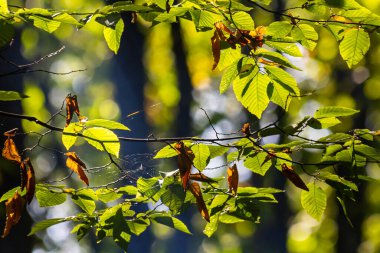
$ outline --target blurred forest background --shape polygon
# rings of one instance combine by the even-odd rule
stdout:
[[[31,97],[20,102],[0,102],[0,110],[21,113],[45,120],[60,109],[67,94],[72,93],[78,96],[81,112],[89,118],[102,118],[120,121],[132,129],[127,137],[168,136],[191,136],[214,137],[214,132],[202,108],[206,111],[218,132],[227,133],[235,132],[241,128],[242,123],[253,122],[256,127],[263,126],[277,119],[282,110],[272,104],[265,112],[261,120],[249,118],[231,91],[220,96],[218,89],[221,73],[212,70],[211,32],[197,32],[192,24],[184,21],[178,24],[160,24],[154,27],[144,22],[131,23],[131,16],[124,17],[126,25],[119,52],[116,56],[108,48],[103,38],[101,26],[93,21],[87,24],[87,29],[79,30],[64,24],[52,35],[27,25],[19,28],[13,44],[0,52],[0,80],[1,90],[17,90]],[[380,185],[375,181],[361,186],[359,201],[346,207],[354,227],[350,227],[330,188],[327,212],[321,222],[317,222],[302,210],[299,200],[300,191],[287,183],[283,177],[271,172],[264,178],[248,172],[241,163],[239,167],[240,183],[258,186],[269,186],[286,189],[286,193],[279,196],[279,204],[264,211],[260,225],[246,222],[230,225],[220,225],[215,235],[209,238],[202,234],[202,220],[195,207],[182,214],[181,218],[193,233],[193,237],[156,224],[140,236],[132,240],[129,252],[182,252],[217,253],[268,252],[313,253],[356,252],[363,253],[380,252]],[[303,49],[304,58],[292,58],[292,62],[304,71],[295,73],[301,89],[312,94],[298,101],[293,99],[289,112],[283,122],[290,123],[312,114],[317,107],[331,105],[360,109],[360,114],[346,120],[332,130],[345,131],[354,128],[380,129],[380,48],[380,39],[378,35],[371,36],[371,48],[365,59],[354,70],[349,70],[339,55],[338,46],[333,37],[327,30],[321,28],[317,47],[312,53]],[[67,252],[74,253],[97,252],[120,252],[112,243],[97,244],[95,236],[87,236],[77,243],[75,235],[67,236],[72,228],[68,222],[54,226],[38,236],[26,237],[33,220],[66,216],[75,213],[74,207],[67,203],[55,207],[43,209],[34,201],[28,210],[31,217],[24,217],[7,238],[0,240],[0,252]],[[37,181],[61,178],[65,175],[63,158],[48,149],[39,149],[34,152]],[[102,0],[22,1],[9,1],[9,5],[77,10],[81,12],[91,11],[106,4]],[[64,45],[65,49],[60,53],[34,66],[33,69],[43,69],[53,72],[64,72],[83,69],[87,70],[65,75],[58,75],[41,72],[13,75],[6,75],[15,69],[7,60],[21,64],[31,62],[59,49]],[[121,156],[130,157],[145,163],[159,146],[150,146],[145,143],[123,143]],[[19,183],[18,170],[5,161],[0,159],[0,195]],[[40,131],[40,127],[32,123],[0,118],[0,131],[3,132],[18,126],[25,131]],[[256,25],[266,25],[275,20],[279,20],[278,16],[256,10],[253,15]],[[290,7],[300,5],[300,1],[273,0],[271,8],[281,11]],[[380,15],[380,1],[360,0],[361,5]],[[380,171],[377,164],[368,164],[367,173],[380,180]],[[81,157],[86,161],[98,162],[103,158],[86,151]],[[57,134],[55,138],[46,138],[44,144],[62,149]],[[314,131],[305,133],[314,139],[330,130]],[[156,173],[154,166],[135,173],[152,175]],[[5,209],[2,204],[0,210],[1,224],[4,225]],[[94,180],[104,180],[105,176],[100,173],[93,176]],[[315,153],[304,153],[302,159],[306,160]],[[214,166],[225,161],[213,161]],[[138,169],[126,165],[126,169]]]

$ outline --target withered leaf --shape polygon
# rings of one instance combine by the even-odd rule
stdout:
[[[214,70],[217,66],[219,62],[220,58],[220,38],[219,38],[217,30],[215,30],[214,34],[211,38],[212,50],[213,56],[214,62],[213,60],[213,65],[212,70]]]
[[[201,173],[197,173],[193,174],[190,174],[189,178],[192,180],[203,182],[207,182],[211,183],[216,182],[214,179],[210,178],[205,175]]]
[[[227,178],[229,189],[229,191],[233,193],[235,196],[237,193],[237,187],[238,189],[239,176],[238,171],[235,163],[233,166],[228,168],[227,171]]]
[[[251,135],[251,131],[249,123],[245,123],[242,128],[241,130],[244,135],[248,137]]]
[[[296,172],[294,171],[293,167],[284,163],[284,164],[281,165],[283,175],[287,178],[297,187],[306,191],[309,191],[308,187],[306,185]]]
[[[202,193],[199,185],[197,182],[193,182],[189,187],[191,192],[194,196],[196,199],[198,209],[204,219],[208,222],[210,222],[210,217],[207,208],[203,199]]]
[[[22,163],[26,165],[27,171],[26,190],[26,199],[28,204],[30,204],[33,199],[35,192],[35,175],[34,170],[29,158],[28,158],[23,161],[24,162]]]
[[[27,182],[27,170],[26,166],[24,162],[23,161],[20,165],[21,181],[21,191],[23,191],[26,186]]]
[[[215,22],[215,27],[217,32],[218,32],[220,39],[225,40],[226,40],[226,38],[223,33],[222,31],[224,31],[231,35],[233,35],[233,32],[224,24],[222,23],[224,22],[217,22],[216,24]]]
[[[166,0],[166,5],[165,5],[167,13],[169,13],[171,8],[169,1],[170,0]]]
[[[14,137],[16,133],[18,130],[18,128],[13,128],[15,129],[12,129],[8,131],[4,132],[4,136],[10,137]]]
[[[89,185],[89,181],[84,171],[85,168],[86,170],[86,165],[82,162],[75,152],[67,152],[65,155],[68,157],[66,161],[66,164],[68,168],[69,168],[79,175],[79,178],[87,185]]]
[[[17,148],[12,138],[10,137],[8,137],[5,142],[4,145],[2,152],[2,156],[7,159],[13,161],[18,162],[16,163],[21,163],[21,157],[18,152]]]
[[[9,233],[12,227],[18,223],[21,217],[21,212],[23,207],[25,203],[24,199],[20,195],[17,190],[11,199],[10,197],[5,203],[6,207],[6,222],[2,237],[2,238],[6,237]]]
[[[77,100],[77,96],[75,95],[71,96],[70,93],[66,98],[65,100],[66,104],[66,127],[69,125],[73,117],[74,112],[78,117],[80,116],[80,112],[79,107]]]
[[[183,188],[184,188],[185,191],[187,189],[190,175],[190,173],[194,158],[195,158],[193,153],[190,148],[186,147],[184,143],[182,142],[177,142],[174,147],[177,151],[179,153],[178,158],[178,166],[180,173]]]

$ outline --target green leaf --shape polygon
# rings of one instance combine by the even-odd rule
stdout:
[[[275,81],[279,84],[285,89],[289,92],[298,96],[300,95],[300,91],[298,87],[297,83],[294,77],[284,70],[278,67],[275,67],[266,65],[265,68],[270,78]]]
[[[164,184],[162,188],[166,189],[161,196],[161,199],[162,203],[168,207],[174,215],[180,212],[185,200],[186,194],[183,189],[182,185],[178,183],[174,183],[174,178],[172,177],[168,177],[164,179]],[[169,183],[166,182],[169,181]]]
[[[255,115],[259,118],[261,118],[261,113],[265,110],[269,103],[269,99],[267,93],[267,87],[270,81],[267,75],[261,74],[256,66],[253,71],[249,75],[245,77],[239,77],[234,81],[233,86],[234,90],[237,100],[241,102],[244,107],[248,109],[249,112]]]
[[[268,86],[268,96],[270,100],[274,103],[287,110],[289,109],[289,105],[291,101],[292,97],[288,95],[290,94],[289,93],[283,86],[278,83],[274,81],[275,82],[271,82]]]
[[[128,127],[121,123],[114,121],[102,119],[93,119],[95,120],[90,120],[84,123],[88,127],[99,127],[106,128],[112,130],[126,130],[130,131],[130,129]]]
[[[67,13],[59,13],[54,15],[53,18],[56,21],[58,21],[62,23],[69,24],[77,26],[81,26],[83,25],[74,18],[74,17]]]
[[[348,134],[340,133],[337,133],[333,134],[323,137],[317,140],[320,142],[341,142],[346,141],[352,138],[352,136]]]
[[[154,214],[149,217],[153,220],[153,221],[164,225],[178,230],[188,234],[192,234],[188,229],[186,225],[183,222],[176,218],[168,215],[162,214]]]
[[[367,145],[361,144],[363,145],[355,145],[354,147],[354,151],[357,153],[359,153],[375,161],[380,162],[380,152],[379,150],[374,148]]]
[[[336,117],[349,116],[357,113],[360,111],[349,108],[333,106],[329,106],[325,107],[322,107],[315,111],[314,118],[318,119],[325,118]]]
[[[28,235],[29,236],[33,235],[34,234],[51,226],[64,222],[72,220],[73,219],[69,217],[67,218],[57,218],[44,220],[40,222],[35,223],[32,228]]]
[[[272,41],[266,40],[265,43],[266,45],[275,49],[282,52],[292,56],[298,57],[302,57],[302,53],[301,52],[296,44],[291,42],[286,42]]]
[[[351,68],[362,60],[364,56],[367,52],[370,46],[370,39],[368,33],[361,29],[357,28],[355,29],[350,29],[345,31],[344,36],[339,46],[340,53],[342,57],[346,62],[349,68]]]
[[[116,55],[118,51],[120,46],[121,37],[124,30],[124,23],[122,19],[120,18],[117,22],[115,26],[116,27],[104,27],[103,34],[109,48],[110,48]]]
[[[6,91],[0,90],[0,101],[8,101],[21,100],[25,98],[28,98],[29,96],[22,94],[18,92],[12,91]],[[0,47],[2,46],[1,43],[1,37],[3,34],[3,30],[2,33],[0,35]],[[0,29],[1,31],[2,27],[0,24]]]
[[[222,94],[226,92],[233,81],[238,75],[239,73],[239,61],[240,63],[242,58],[241,58],[239,59],[238,59],[229,66],[224,70],[220,85],[220,94]]]
[[[325,191],[320,187],[315,185],[315,183],[312,183],[308,184],[309,191],[302,191],[301,194],[301,202],[302,206],[308,214],[317,220],[320,221],[323,214],[326,208],[327,202],[327,197]]]
[[[96,194],[98,199],[103,202],[105,203],[113,201],[120,198],[122,195],[123,194],[119,193],[113,189],[104,188],[100,188],[96,190],[95,193]]]
[[[290,61],[285,57],[281,54],[277,52],[268,51],[268,50],[261,48],[259,49],[257,49],[255,53],[256,56],[265,58],[281,65],[286,67],[291,68],[298,70],[300,70],[299,68],[290,63]]]
[[[77,235],[77,240],[80,241],[89,231],[91,227],[90,224],[86,223],[83,223],[76,225],[71,231],[70,233],[76,233]]]
[[[75,143],[77,139],[77,136],[75,135],[69,135],[69,134],[74,134],[78,133],[77,128],[83,129],[81,127],[77,127],[77,123],[71,123],[66,127],[64,128],[62,136],[62,142],[66,149],[69,150]],[[68,134],[64,134],[66,133],[70,133]]]
[[[355,191],[358,191],[358,188],[356,184],[343,178],[338,176],[338,175],[330,173],[331,172],[324,171],[320,171],[318,175],[318,177],[327,181],[330,180],[344,185]]]
[[[193,21],[198,31],[201,30],[201,31],[205,30],[209,30],[213,28],[215,23],[221,20],[221,16],[205,10],[193,9],[189,11],[191,15]]]
[[[33,25],[38,28],[43,30],[49,33],[53,33],[54,31],[58,29],[61,24],[60,22],[52,20],[51,18],[36,15],[34,16],[29,16],[28,18],[33,21]]]
[[[220,215],[219,216],[219,221],[222,223],[228,224],[232,224],[242,222],[246,221],[244,220],[246,219],[239,218],[235,216],[231,215],[227,214],[229,213],[224,213]]]
[[[93,146],[99,150],[103,151],[104,149],[100,142],[99,141],[103,142],[104,147],[105,147],[107,152],[117,157],[119,157],[120,144],[118,137],[111,131],[105,128],[97,127],[94,127],[83,130],[83,135],[88,143]],[[86,137],[90,137],[91,138],[86,138]]]
[[[6,23],[0,22],[0,32],[1,30],[0,37],[0,48],[10,44],[14,36],[14,27],[11,25]],[[21,98],[17,99],[11,99],[14,100],[19,100],[23,98],[22,96]],[[1,98],[3,97],[0,92],[0,99]],[[0,91],[1,92],[5,92],[4,91]]]
[[[214,234],[218,227],[219,213],[210,217],[210,222],[206,224],[205,228],[204,228],[203,232],[207,237],[211,237]]]
[[[146,230],[150,224],[150,220],[148,219],[147,219],[140,218],[135,220],[129,221],[127,221],[127,225],[128,225],[130,231],[134,234],[138,236]]]
[[[335,117],[326,117],[328,118],[323,118],[317,119],[313,118],[308,121],[307,125],[315,129],[322,129],[331,127],[341,123],[341,121]]]
[[[23,192],[21,192],[21,190],[20,186],[18,186],[10,190],[3,194],[0,200],[0,203],[4,201],[7,201],[10,197],[11,199],[17,190],[18,192],[21,196],[24,196],[26,192],[25,188]]]
[[[128,247],[131,237],[131,231],[130,231],[127,223],[123,215],[122,208],[119,208],[116,213],[114,217],[113,230],[113,238],[116,244],[125,251],[127,251]]]
[[[228,147],[217,145],[208,145],[208,146],[210,153],[210,159],[220,156],[224,155],[229,149]]]
[[[312,51],[315,47],[317,43],[318,38],[318,34],[314,29],[313,27],[307,24],[296,24],[298,25],[294,26],[291,32],[292,37],[303,45],[303,46]]]
[[[178,152],[174,147],[175,143],[172,143],[172,144],[165,146],[157,152],[153,159],[165,158],[169,158],[174,156],[178,156]]]
[[[193,152],[195,157],[194,156],[193,164],[197,169],[201,171],[205,169],[210,159],[210,152],[208,146],[204,144],[196,144],[190,147]]]
[[[273,22],[267,27],[266,34],[267,36],[271,36],[277,38],[281,38],[286,36],[291,32],[292,28],[292,27],[291,23],[284,21],[276,21],[278,22]]]
[[[66,194],[64,193],[59,192],[55,192],[43,187],[38,187],[37,185],[36,190],[36,197],[40,206],[41,207],[45,207],[59,205],[65,202],[66,200]]]
[[[253,172],[259,174],[259,175],[264,176],[268,170],[271,166],[271,164],[270,159],[267,159],[268,154],[264,152],[261,152],[256,155],[251,157],[251,156],[246,158],[246,159],[244,162],[244,166],[251,170]]]
[[[143,178],[139,178],[137,181],[137,187],[139,192],[143,194],[143,195],[154,199],[155,195],[159,192],[161,188],[159,182],[158,178],[154,177],[152,178],[145,179]]]
[[[72,201],[85,211],[86,213],[91,214],[95,211],[96,207],[95,200],[98,200],[98,198],[94,191],[91,189],[84,189],[80,190],[71,195]]]
[[[232,23],[234,26],[235,24],[237,28],[243,30],[253,30],[255,29],[254,22],[251,16],[251,15],[246,12],[240,11],[238,11],[232,15]]]
[[[8,0],[0,0],[0,12],[7,13],[9,13],[8,4],[8,2],[7,4]]]
[[[219,70],[223,70],[227,67],[228,67],[235,63],[233,62],[239,61],[242,57],[241,50],[239,46],[238,45],[236,49],[231,48],[229,44],[225,42],[221,42],[220,59],[219,58],[218,68]]]

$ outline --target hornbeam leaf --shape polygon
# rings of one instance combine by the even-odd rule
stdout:
[[[299,24],[295,26],[294,26],[291,33],[292,37],[303,45],[303,46],[312,51],[315,47],[317,43],[318,38],[318,34],[313,27],[307,24]]]
[[[228,167],[227,172],[227,180],[230,193],[231,191],[235,196],[237,193],[239,180],[239,176],[236,164],[235,163],[232,167]]]
[[[120,18],[117,22],[115,26],[116,27],[106,27],[105,25],[104,29],[103,34],[109,48],[110,48],[116,55],[118,51],[120,46],[121,37],[124,30],[124,23],[122,19]]]
[[[210,217],[207,208],[203,199],[202,193],[199,185],[197,182],[193,182],[190,186],[189,189],[196,199],[197,204],[199,211],[204,219],[208,222],[210,222]]]
[[[350,29],[345,31],[344,36],[342,40],[339,45],[340,53],[342,57],[346,62],[349,68],[351,68],[362,60],[364,56],[367,52],[370,46],[370,40],[369,36],[367,32],[360,28],[354,28],[356,29]]]
[[[28,235],[29,236],[30,236],[36,233],[49,227],[63,222],[64,222],[72,220],[68,217],[69,218],[57,218],[44,220],[33,225],[33,226],[31,230]]]
[[[103,119],[92,119],[94,120],[89,120],[85,122],[85,125],[88,127],[101,127],[106,128],[112,130],[125,130],[130,131],[130,129],[128,127],[121,123],[115,121]]]
[[[12,227],[18,223],[21,217],[21,213],[24,206],[24,200],[18,192],[19,191],[16,191],[13,196],[12,198],[8,199],[6,203],[5,202],[6,210],[6,222],[3,233],[2,238],[6,237],[9,233]]]
[[[325,107],[322,107],[317,110],[316,111],[314,115],[315,118],[318,119],[325,118],[336,117],[349,116],[357,113],[360,111],[349,108],[333,106],[329,106]]]
[[[233,83],[233,87],[236,97],[248,111],[260,118],[263,112],[269,104],[269,99],[267,93],[267,87],[270,81],[267,75],[261,74],[256,66],[249,75],[244,77],[238,77]]]
[[[119,139],[118,139],[117,135],[110,130],[106,129],[107,128],[96,127],[92,127],[83,131],[83,135],[88,143],[93,146],[99,150],[103,151],[105,146],[106,151],[111,154],[117,157],[119,157],[120,145]],[[88,137],[90,138],[85,138]]]
[[[326,208],[327,203],[327,199],[325,191],[321,188],[316,186],[315,183],[312,183],[308,184],[309,191],[302,191],[301,194],[301,202],[302,206],[308,214],[317,220],[320,221],[321,218]]]
[[[12,161],[14,161],[19,164],[21,163],[21,157],[18,152],[17,148],[12,138],[10,137],[8,137],[5,142],[4,145],[2,152],[2,156],[6,159]]]
[[[21,100],[25,98],[27,98],[30,96],[25,95],[15,91],[8,91],[0,90],[0,101],[10,101]],[[0,30],[2,31],[0,34],[0,49],[3,45],[3,41],[2,40],[4,35],[5,37],[6,30],[0,23]],[[11,40],[9,38],[9,40],[7,43]],[[4,31],[2,30],[5,29]]]
[[[191,151],[193,152],[194,156],[194,158],[193,163],[196,168],[201,171],[205,169],[210,159],[210,151],[207,145],[203,144],[196,144],[191,147]]]

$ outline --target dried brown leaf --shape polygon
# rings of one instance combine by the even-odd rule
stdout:
[[[214,70],[217,66],[219,62],[220,58],[220,38],[219,38],[217,30],[215,30],[214,34],[211,38],[212,50],[213,56],[214,62],[213,60],[213,65],[212,70]]]
[[[4,145],[4,147],[2,151],[2,156],[7,159],[13,161],[14,161],[20,164],[21,162],[21,157],[18,152],[17,148],[12,138],[10,137],[8,137],[5,142]]]
[[[202,193],[199,185],[197,182],[193,182],[190,186],[189,189],[196,199],[198,209],[204,219],[208,222],[210,222],[210,217],[207,208],[203,199]]]
[[[284,163],[284,164],[281,165],[283,175],[287,178],[297,187],[306,191],[309,191],[308,187],[306,185],[296,172],[295,172],[293,167]]]
[[[227,171],[227,178],[229,189],[229,191],[236,195],[237,193],[239,178],[238,170],[237,169],[236,164],[232,165],[234,166],[228,168]]]
[[[66,127],[69,125],[73,117],[74,112],[78,117],[80,116],[80,112],[79,107],[77,100],[77,96],[76,95],[70,96],[72,95],[68,95],[66,98],[65,103],[66,101]]]
[[[190,174],[189,178],[192,180],[203,182],[207,182],[211,183],[216,182],[214,179],[210,178],[205,175],[201,173],[197,173],[193,174]]]
[[[186,147],[184,143],[182,142],[178,142],[174,146],[178,153],[179,153],[178,158],[178,166],[180,173],[183,188],[184,188],[185,191],[187,189],[190,175],[190,173],[194,158],[194,155],[190,148]]]
[[[251,131],[249,123],[245,123],[242,128],[241,130],[244,135],[248,137],[251,135]]]
[[[18,128],[13,128],[15,129],[12,129],[8,131],[4,132],[4,136],[10,137],[14,137],[16,133],[18,130]]]
[[[21,217],[21,213],[25,202],[24,200],[18,192],[17,190],[11,199],[10,197],[5,203],[6,207],[6,222],[2,237],[2,238],[6,237],[9,233],[12,227],[18,223]]]
[[[28,204],[30,204],[33,199],[35,192],[35,175],[34,170],[29,158],[28,158],[24,160],[23,164],[25,164],[27,168],[27,172],[26,189],[26,199]]]
[[[86,170],[86,165],[82,162],[75,152],[67,152],[65,155],[68,157],[66,161],[66,164],[68,168],[69,168],[79,175],[79,178],[87,185],[89,185],[89,181],[84,171],[85,168]]]
[[[21,190],[22,192],[26,186],[27,182],[27,168],[24,162],[23,161],[20,165],[21,181],[21,186],[20,184]]]

